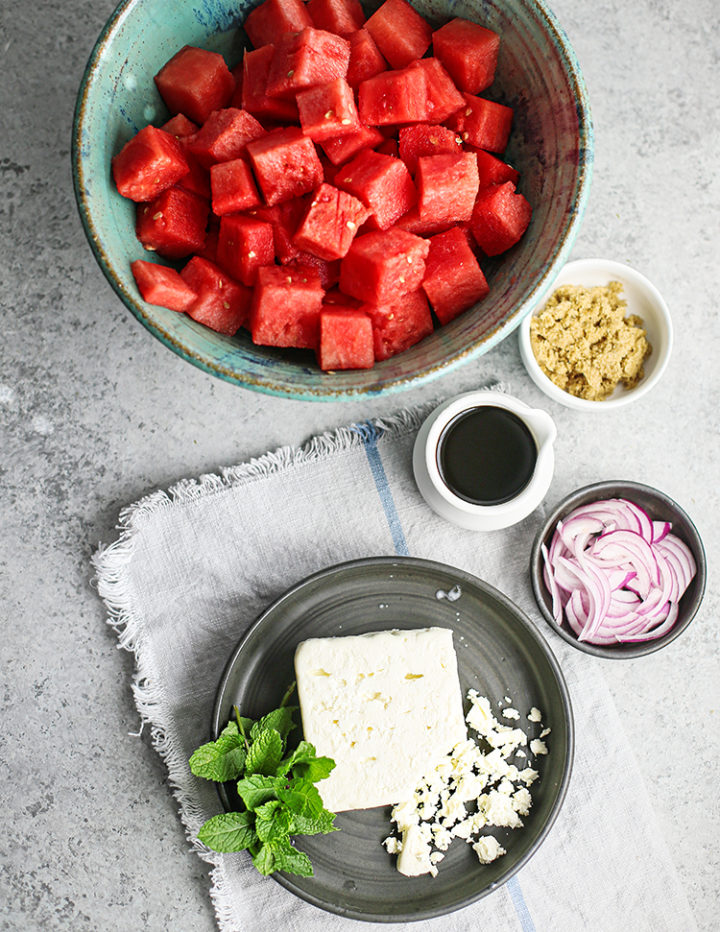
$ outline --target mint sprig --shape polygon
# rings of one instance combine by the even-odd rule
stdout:
[[[206,821],[197,834],[198,839],[214,851],[225,853],[248,850],[258,871],[266,876],[280,870],[305,876],[313,875],[312,865],[307,855],[293,847],[291,836],[327,833],[338,830],[334,824],[335,814],[324,808],[321,796],[314,784],[328,776],[336,764],[331,758],[317,756],[314,745],[303,740],[290,752],[287,748],[287,737],[294,728],[293,713],[298,709],[287,704],[295,684],[284,695],[281,706],[256,721],[240,715],[238,708],[216,741],[204,744],[195,751],[189,761],[192,773],[199,777],[219,782],[237,781],[237,791],[243,806],[242,811],[219,814]]]

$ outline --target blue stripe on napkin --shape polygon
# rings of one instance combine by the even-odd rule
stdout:
[[[370,421],[360,425],[355,425],[353,429],[359,434],[362,439],[371,472],[390,530],[396,554],[402,556],[410,556],[400,519],[388,481],[387,476],[377,444],[378,434],[374,425]],[[506,887],[521,925],[522,932],[537,932],[526,902],[517,876],[512,876],[507,883]]]

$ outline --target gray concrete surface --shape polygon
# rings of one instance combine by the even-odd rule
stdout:
[[[90,580],[89,558],[99,541],[111,541],[119,508],[156,487],[247,458],[368,413],[367,406],[306,404],[265,397],[224,384],[186,364],[149,336],[115,298],[89,251],[76,212],[70,178],[70,131],[74,99],[88,54],[114,0],[4,0],[0,13],[0,196],[2,333],[0,339],[0,608],[2,673],[0,751],[0,928],[9,929],[212,930],[214,925],[205,866],[187,848],[161,762],[145,738],[131,737],[138,724],[129,685],[133,659],[118,649]],[[720,818],[717,789],[720,742],[717,560],[720,556],[718,524],[718,282],[720,193],[717,80],[719,39],[716,0],[637,0],[556,0],[551,4],[572,40],[585,71],[596,120],[597,156],[592,196],[573,257],[601,255],[630,263],[652,278],[668,300],[676,324],[676,349],[662,385],[637,405],[590,419],[548,404],[560,430],[553,500],[585,482],[622,476],[656,485],[678,499],[698,523],[710,560],[710,586],[701,612],[685,635],[666,651],[634,662],[602,664],[647,779],[648,790],[702,930],[717,928]],[[469,387],[493,374],[532,403],[546,403],[525,374],[513,336],[489,354],[431,387],[372,403],[372,414]]]

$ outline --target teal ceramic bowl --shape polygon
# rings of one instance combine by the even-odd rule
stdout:
[[[520,189],[535,209],[530,227],[521,242],[501,258],[483,264],[492,290],[485,300],[404,353],[376,365],[372,370],[322,373],[311,352],[254,346],[245,330],[233,338],[216,334],[184,315],[144,303],[138,292],[129,266],[133,260],[148,257],[134,235],[134,205],[116,192],[111,175],[111,158],[138,129],[150,122],[160,125],[169,116],[153,84],[153,75],[185,43],[221,52],[231,68],[241,60],[245,37],[241,29],[242,19],[256,3],[245,0],[204,0],[200,3],[153,0],[124,0],[109,20],[92,53],[79,91],[74,122],[72,158],[75,188],[80,213],[91,247],[107,278],[126,306],[150,332],[183,358],[206,371],[245,388],[303,400],[351,400],[421,385],[488,351],[510,333],[546,294],[555,276],[568,259],[588,197],[592,167],[593,135],[586,89],[576,57],[553,14],[541,0],[414,0],[414,6],[436,27],[455,15],[476,21],[501,34],[501,50],[495,82],[486,95],[515,108],[514,127],[505,157],[521,171]],[[366,4],[368,12],[380,3]]]

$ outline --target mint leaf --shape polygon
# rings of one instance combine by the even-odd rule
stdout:
[[[336,814],[324,809],[316,816],[307,816],[299,814],[293,814],[291,820],[290,834],[303,834],[307,835],[324,834],[340,830],[334,824]]]
[[[221,782],[235,779],[242,773],[246,755],[243,737],[239,734],[237,726],[234,722],[230,722],[225,728],[217,740],[203,745],[194,752],[189,761],[191,772],[195,775],[210,780]]]
[[[278,799],[285,804],[294,817],[299,816],[306,818],[315,818],[319,817],[324,807],[319,793],[316,787],[308,781],[295,778],[287,785],[280,787],[277,792]]]
[[[288,733],[296,727],[293,718],[293,714],[297,707],[284,706],[269,713],[253,725],[250,732],[250,736],[254,740],[265,730],[270,728],[278,732],[283,740],[287,737]]]
[[[330,773],[335,767],[335,763],[333,759],[326,757],[318,757],[305,761],[300,761],[292,766],[293,774],[306,780],[313,783],[328,777]]]
[[[257,836],[254,826],[255,818],[253,813],[247,812],[231,812],[221,814],[213,817],[203,824],[197,835],[198,839],[213,850],[221,853],[242,851],[254,844],[257,840]]]
[[[285,839],[281,841],[268,842],[263,845],[253,859],[254,866],[263,874],[267,875],[279,870],[285,871],[303,876],[313,876],[313,870],[310,860],[306,854],[295,849],[286,838]]]
[[[269,842],[278,841],[288,837],[290,832],[291,816],[283,804],[275,799],[258,808],[255,813],[256,817],[255,827],[259,839],[263,842]]]
[[[246,775],[258,773],[268,776],[275,775],[283,754],[283,743],[280,734],[272,728],[259,733],[248,751],[245,763],[245,769]]]
[[[283,778],[266,776],[255,774],[238,781],[237,786],[238,793],[247,809],[252,811],[269,801],[276,798],[278,788],[287,786],[287,780]]]

